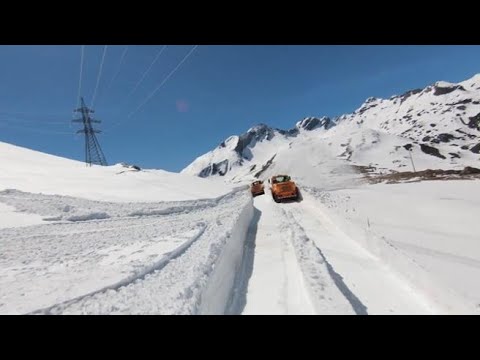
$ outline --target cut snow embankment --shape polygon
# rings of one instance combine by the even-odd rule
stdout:
[[[478,209],[480,205],[480,181],[438,181],[417,183],[388,185],[383,184],[362,186],[358,188],[333,191],[322,191],[310,188],[305,190],[315,196],[323,204],[317,204],[321,210],[328,214],[336,225],[345,233],[379,258],[400,276],[407,280],[418,292],[424,294],[442,313],[463,314],[480,313],[480,287],[477,280],[480,276],[480,239],[478,235]]]
[[[32,223],[32,220],[26,224],[37,224],[39,215],[43,220],[48,222],[63,221],[75,222],[131,217],[140,217],[170,215],[178,213],[187,213],[195,210],[199,208],[215,207],[221,201],[237,191],[246,189],[245,186],[235,188],[223,195],[208,199],[200,199],[187,201],[147,202],[120,203],[90,200],[68,196],[54,195],[35,194],[9,189],[0,192],[0,204],[3,203],[10,207],[5,207],[11,217],[17,214],[23,214],[25,218],[31,214],[35,214],[37,222]],[[0,219],[0,227],[16,227],[15,223],[9,224],[9,218],[4,218]]]
[[[233,289],[235,276],[241,264],[246,233],[253,215],[251,195],[243,189],[238,189],[218,200],[216,206],[200,206],[196,209],[168,215],[144,216],[47,225],[24,228],[21,234],[12,229],[0,230],[0,238],[7,251],[0,260],[2,297],[1,313],[72,314],[224,314]],[[37,254],[34,261],[29,256],[33,253]]]

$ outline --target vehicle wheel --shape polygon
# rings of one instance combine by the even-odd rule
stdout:
[[[277,200],[277,197],[274,195],[272,195],[273,199],[276,203],[279,203],[280,202],[278,198]]]
[[[296,201],[301,201],[302,199],[302,197],[298,188],[296,188]]]

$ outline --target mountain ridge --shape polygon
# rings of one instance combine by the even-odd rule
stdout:
[[[405,161],[405,154],[397,156],[401,151],[409,150],[420,159],[419,168],[433,167],[452,168],[480,165],[480,73],[460,83],[438,81],[421,89],[413,89],[387,99],[368,97],[361,106],[352,113],[333,118],[327,117],[307,117],[297,121],[293,128],[284,130],[261,123],[252,127],[243,134],[231,136],[214,149],[200,156],[181,172],[202,177],[235,175],[246,166],[255,170],[262,167],[283,147],[302,141],[312,141],[312,137],[323,140],[330,148],[333,157],[358,165],[377,166],[384,169],[397,171],[409,164]],[[373,154],[381,143],[387,162],[382,160],[378,154]],[[440,164],[437,160],[445,160]]]

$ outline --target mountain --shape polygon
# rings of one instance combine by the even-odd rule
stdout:
[[[347,165],[368,166],[380,172],[412,170],[412,161],[417,171],[430,168],[459,169],[468,166],[480,167],[480,73],[458,84],[439,81],[422,89],[416,89],[385,99],[370,97],[355,112],[332,119],[325,117],[309,117],[297,122],[294,128],[285,131],[262,124],[253,127],[240,136],[231,136],[213,150],[199,157],[181,172],[202,177],[223,177],[228,181],[263,177],[274,169],[280,171],[285,169],[284,162],[297,162],[299,166],[307,162],[318,165],[327,160],[338,168]]]
[[[241,167],[246,163],[258,160],[265,153],[270,153],[283,144],[295,138],[304,131],[310,131],[318,129],[328,129],[335,125],[333,121],[327,117],[319,118],[310,117],[298,122],[294,128],[287,131],[270,127],[264,124],[260,124],[251,128],[245,133],[239,136],[232,136],[225,140],[214,150],[198,158],[186,168],[182,172],[203,177],[207,177],[217,175],[224,176],[230,171],[235,168]],[[257,166],[251,166],[253,172]]]

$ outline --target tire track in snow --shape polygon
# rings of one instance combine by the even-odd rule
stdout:
[[[339,289],[344,291],[346,296],[355,308],[356,299],[367,308],[369,313],[378,314],[427,314],[434,313],[438,310],[421,294],[417,293],[406,281],[393,272],[382,262],[349,237],[328,218],[319,207],[316,207],[310,196],[306,196],[305,201],[301,203],[286,204],[286,209],[288,216],[295,219],[305,230],[307,234],[311,237],[317,248],[324,256],[329,258],[329,263],[332,268],[333,279],[338,279],[334,273],[342,272],[342,281],[338,283]]]
[[[142,270],[142,271],[132,276],[126,278],[116,283],[91,292],[63,302],[50,306],[50,307],[33,311],[27,314],[34,315],[39,315],[41,314],[46,315],[59,314],[65,308],[74,303],[91,296],[111,290],[116,291],[122,287],[127,286],[137,281],[143,280],[147,275],[160,270],[166,266],[170,261],[179,257],[197,240],[202,236],[205,231],[207,226],[202,222],[198,227],[198,232],[190,239],[181,244],[181,245],[172,251],[166,254],[158,261]]]
[[[284,274],[284,280],[282,289],[283,291],[282,305],[284,306],[286,315],[297,314],[300,308],[307,314],[314,314],[319,312],[312,300],[312,295],[308,288],[308,277],[305,277],[304,270],[298,260],[296,250],[291,237],[296,235],[291,231],[287,231],[288,237],[281,238],[282,246],[282,260],[284,264],[283,268]]]
[[[63,312],[104,313],[116,312],[118,308],[124,313],[193,313],[203,311],[223,312],[227,299],[217,302],[218,292],[214,291],[214,296],[207,291],[211,282],[213,289],[221,287],[228,299],[230,289],[227,278],[234,278],[235,272],[229,261],[241,264],[241,251],[244,241],[242,233],[247,230],[253,208],[244,187],[238,187],[229,193],[214,199],[166,203],[104,203],[87,200],[7,191],[2,193],[2,200],[9,200],[23,207],[28,203],[35,204],[32,209],[52,215],[64,212],[68,214],[103,210],[101,206],[111,207],[115,218],[73,222],[50,223],[20,228],[0,229],[0,239],[4,251],[0,255],[0,265],[5,271],[0,278],[6,292],[0,307],[9,313],[48,314]],[[222,260],[228,276],[219,273],[217,261]],[[33,287],[27,283],[34,278],[38,279]],[[152,297],[158,299],[159,304],[150,303]],[[185,229],[186,233],[180,234],[179,228]],[[198,232],[193,237],[196,223]],[[209,279],[210,272],[215,280]],[[240,215],[240,224],[236,224]]]
[[[322,252],[307,235],[304,229],[295,218],[293,215],[283,208],[280,208],[289,226],[291,243],[294,247],[298,262],[301,269],[307,285],[311,293],[311,297],[315,304],[317,313],[322,314],[334,313],[351,314],[352,310],[359,315],[364,315],[368,314],[366,308],[344,283],[342,277],[334,271],[332,266],[326,259]],[[338,290],[330,289],[334,285]]]
[[[316,261],[323,264],[324,263],[328,271],[329,276],[333,281],[338,289],[349,303],[357,315],[368,315],[367,308],[353,292],[349,288],[345,283],[342,276],[334,270],[333,266],[329,262],[321,250],[313,241],[309,239],[305,232],[305,230],[300,224],[296,217],[290,212],[288,210],[282,209],[290,222],[290,226],[295,229],[295,233],[298,234],[301,241],[297,241],[297,248],[300,253],[304,251],[303,247],[310,247],[318,252],[318,255]],[[311,268],[305,271],[306,274],[311,273],[311,277],[314,279],[320,279],[319,275],[312,271],[315,269]]]
[[[258,223],[258,229],[256,233],[253,271],[245,293],[240,296],[246,296],[246,305],[243,310],[242,314],[264,314],[268,313],[283,314],[353,314],[353,310],[351,305],[338,289],[328,270],[326,263],[313,243],[305,234],[302,228],[292,220],[282,208],[283,204],[275,204],[268,194],[254,199],[255,206],[262,214]]]
[[[289,242],[288,235],[280,231],[282,217],[273,204],[273,201],[265,196],[254,198],[254,205],[260,215],[258,222],[250,225],[256,230],[250,233],[253,250],[252,259],[252,269],[248,280],[244,280],[247,284],[237,296],[241,297],[244,303],[241,314],[285,314],[289,313],[302,314],[313,314],[314,312],[308,293],[303,285],[303,279],[295,257],[294,250],[286,248]],[[244,258],[244,263],[250,261]]]
[[[392,240],[389,241],[399,248],[408,250],[412,250],[417,253],[430,256],[435,258],[436,257],[450,262],[454,262],[460,264],[477,268],[480,268],[480,261],[475,259],[463,256],[445,252],[438,250],[432,249],[409,243]]]
[[[43,309],[33,313],[42,314],[174,314],[224,313],[233,284],[235,272],[241,263],[241,251],[253,210],[250,197],[244,192],[235,195],[231,200],[225,201],[211,211],[195,215],[203,220],[206,226],[194,241],[177,256],[166,263],[160,270],[156,269],[145,275],[143,279],[138,279],[116,289],[109,289],[65,303],[57,304],[55,308]]]

